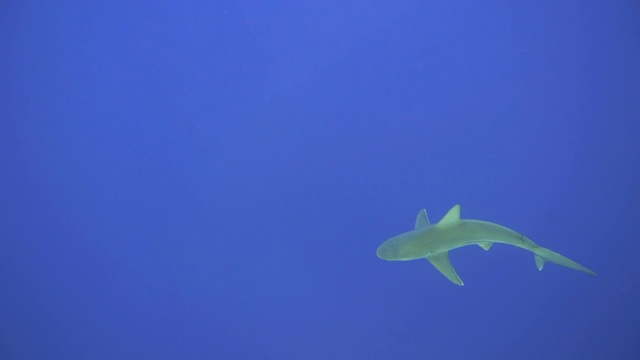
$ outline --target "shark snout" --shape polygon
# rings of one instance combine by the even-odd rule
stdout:
[[[376,252],[377,256],[381,259],[386,260],[393,260],[393,257],[389,248],[386,243],[384,243],[380,246],[379,246]]]

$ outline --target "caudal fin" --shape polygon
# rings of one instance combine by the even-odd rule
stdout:
[[[581,265],[576,262],[565,257],[551,250],[541,247],[537,247],[533,249],[536,266],[540,271],[543,269],[545,262],[550,262],[573,269],[578,270],[590,275],[596,275],[595,272]]]

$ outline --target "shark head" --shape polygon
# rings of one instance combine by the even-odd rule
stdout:
[[[398,235],[387,240],[379,246],[376,252],[378,257],[381,259],[389,261],[402,261],[413,260],[430,255],[420,250],[420,245],[422,242],[419,235],[427,231],[432,228],[425,210],[423,209],[418,213],[415,224],[414,230]]]
[[[415,232],[408,232],[394,237],[387,240],[379,246],[376,252],[378,257],[381,259],[389,261],[404,261],[417,259],[426,256],[416,251],[416,241]]]
[[[381,245],[379,246],[376,252],[377,256],[381,259],[389,261],[394,261],[397,257],[397,247],[393,246],[389,246],[391,245],[386,241]]]

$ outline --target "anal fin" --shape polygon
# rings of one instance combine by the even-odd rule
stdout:
[[[451,264],[448,256],[448,252],[444,252],[439,254],[427,257],[427,258],[435,268],[439,270],[444,276],[454,283],[461,286],[464,285],[462,281]]]
[[[545,263],[545,259],[540,256],[536,254],[534,254],[534,257],[537,269],[540,271],[543,269]]]
[[[482,242],[477,244],[486,251],[488,251],[494,243],[492,242]]]

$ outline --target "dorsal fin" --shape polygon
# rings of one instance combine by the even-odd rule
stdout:
[[[417,229],[425,226],[430,224],[427,214],[425,209],[423,209],[418,213],[415,224],[415,229]]]
[[[453,206],[447,213],[437,224],[438,227],[444,227],[457,224],[460,222],[460,204]]]

